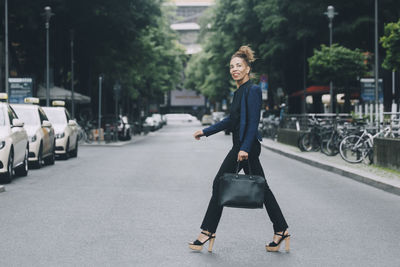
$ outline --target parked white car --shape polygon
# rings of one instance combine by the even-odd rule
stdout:
[[[183,123],[190,122],[197,122],[198,120],[196,117],[190,114],[184,113],[170,113],[165,115],[166,118],[168,123],[173,123],[180,122],[178,123],[185,122]]]
[[[156,130],[156,126],[157,124],[154,118],[152,117],[146,117],[145,121],[144,122],[144,127],[148,127],[150,131],[152,131]]]
[[[162,117],[162,115],[157,113],[153,113],[155,114],[151,114],[153,115],[151,116],[155,122],[155,128],[158,129],[162,128],[162,127],[164,124]]]
[[[11,106],[15,111],[17,115],[24,123],[24,127],[29,137],[29,162],[34,164],[36,168],[41,168],[43,164],[49,165],[53,165],[55,161],[55,132],[53,127],[42,108],[35,103],[39,103],[39,100],[35,98],[30,98],[25,100],[26,103],[33,103],[31,104],[11,104]]]
[[[69,156],[73,157],[77,157],[78,153],[78,126],[75,120],[72,119],[67,109],[62,105],[66,104],[62,101],[53,101],[53,107],[43,107],[43,111],[44,110],[49,120],[52,124],[54,128],[55,132],[56,140],[56,144],[55,151],[56,155],[60,155],[67,159]]]
[[[1,183],[7,183],[11,182],[15,174],[22,176],[26,176],[28,173],[28,155],[29,151],[28,136],[26,131],[23,127],[23,123],[17,116],[13,109],[6,103],[0,103],[0,179]],[[0,98],[7,98],[4,95]]]

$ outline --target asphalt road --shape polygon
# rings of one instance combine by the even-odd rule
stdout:
[[[28,177],[15,179],[0,196],[0,266],[400,266],[398,233],[400,228],[400,197],[284,157],[264,149],[261,158],[269,184],[281,207],[289,225],[292,236],[290,253],[266,253],[264,245],[272,239],[272,226],[264,210],[225,209],[218,230],[213,253],[189,251],[187,243],[197,237],[202,219],[210,197],[212,180],[231,144],[231,137],[220,134],[198,141],[194,140],[190,134],[201,126],[185,125],[169,125],[137,142],[121,147],[81,147],[77,159],[57,161],[55,166],[30,171]]]

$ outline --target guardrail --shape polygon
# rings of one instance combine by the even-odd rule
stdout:
[[[385,127],[390,126],[390,131],[396,133],[398,134],[396,135],[400,135],[400,112],[383,112],[383,120],[382,124],[384,128]]]
[[[333,113],[309,113],[307,114],[290,114],[284,115],[280,123],[280,128],[287,129],[293,129],[299,131],[305,131],[309,130],[309,119],[316,119],[326,121],[326,123],[330,123],[334,124],[354,120],[350,114],[344,113],[337,114]]]

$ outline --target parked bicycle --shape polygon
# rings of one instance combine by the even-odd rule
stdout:
[[[326,143],[326,151],[327,151],[326,155],[330,156],[334,156],[338,154],[341,141],[346,137],[350,135],[355,135],[360,132],[360,128],[361,126],[367,124],[362,120],[355,120],[349,121],[346,119],[343,124],[338,123],[338,120],[335,119],[333,123],[333,130],[328,141]]]
[[[81,126],[79,132],[79,142],[82,143],[82,142],[87,143],[92,143],[94,140],[93,129],[95,128],[94,124],[90,121],[83,121],[79,123]]]
[[[391,130],[391,126],[388,126],[374,134],[369,133],[367,129],[363,130],[361,135],[352,135],[348,136],[341,141],[340,146],[340,154],[342,158],[346,161],[350,163],[359,163],[366,159],[371,163],[373,162],[373,149],[374,139],[379,136],[388,137],[395,137]]]
[[[279,125],[280,122],[279,117],[275,117],[274,115],[270,115],[269,117],[263,118],[260,124],[260,129],[259,129],[262,136],[274,140],[277,138],[278,129]]]
[[[327,143],[330,137],[333,127],[332,125],[327,123],[327,121],[321,120],[314,117],[309,118],[309,122],[311,130],[301,135],[298,141],[298,146],[301,151],[317,151],[321,150],[322,153],[327,154],[330,152],[327,149]]]

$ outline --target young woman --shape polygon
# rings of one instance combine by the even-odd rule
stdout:
[[[233,137],[233,145],[223,162],[214,180],[213,185],[212,196],[210,202],[201,226],[201,232],[197,239],[193,242],[189,243],[189,247],[193,250],[201,250],[204,244],[209,240],[209,247],[208,251],[211,252],[215,239],[215,233],[222,214],[223,207],[218,204],[218,197],[219,177],[226,173],[235,173],[237,165],[240,160],[240,169],[244,169],[245,173],[248,173],[248,165],[249,163],[253,174],[265,177],[259,158],[261,150],[260,139],[258,132],[258,126],[262,99],[260,87],[252,84],[248,77],[251,69],[250,65],[254,60],[254,54],[250,47],[246,46],[242,46],[231,58],[230,65],[230,74],[237,84],[237,89],[234,93],[230,113],[230,115],[222,121],[202,130],[199,130],[194,133],[194,138],[198,140],[203,136],[209,136],[225,129],[230,129]],[[273,194],[266,183],[264,195],[264,204],[271,221],[273,222],[274,234],[273,241],[266,246],[267,251],[278,251],[282,242],[285,240],[286,250],[289,250],[289,244],[290,236],[287,230],[288,226],[285,220],[278,204]]]

